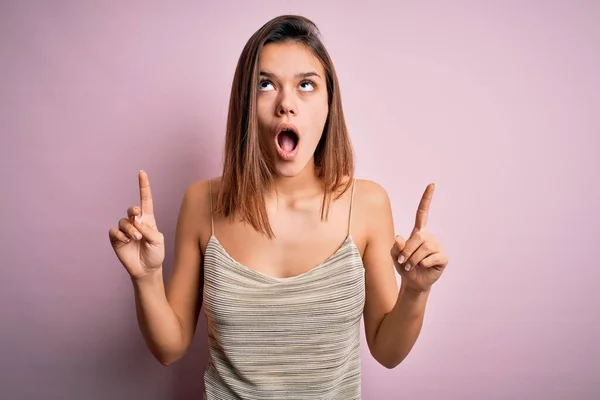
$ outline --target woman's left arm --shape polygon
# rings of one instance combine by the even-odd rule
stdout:
[[[394,241],[394,225],[389,197],[382,187],[372,182],[366,183],[363,193],[365,212],[369,216],[366,220],[366,245],[363,257],[366,273],[366,299],[364,315],[367,342],[371,353],[378,362],[387,368],[394,368],[407,356],[414,345],[421,331],[427,301],[432,285],[439,279],[447,264],[447,257],[438,242],[427,230],[427,219],[434,188],[433,184],[428,185],[421,200],[416,214],[415,225],[407,241],[397,235]],[[401,284],[398,290],[393,266],[401,276]]]

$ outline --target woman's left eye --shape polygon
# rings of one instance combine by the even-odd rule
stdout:
[[[312,91],[315,89],[313,83],[309,81],[305,81],[300,84],[301,91]]]

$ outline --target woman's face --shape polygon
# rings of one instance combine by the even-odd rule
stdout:
[[[287,177],[296,176],[310,163],[314,162],[313,155],[324,129],[328,113],[328,96],[324,69],[320,62],[305,45],[292,42],[286,43],[272,43],[265,46],[260,54],[258,96],[257,103],[260,138],[272,161],[278,175]]]

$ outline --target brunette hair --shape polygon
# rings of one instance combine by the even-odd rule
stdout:
[[[317,173],[324,186],[324,194],[321,212],[322,220],[327,217],[331,200],[339,197],[351,186],[354,173],[353,152],[343,113],[338,80],[333,63],[320,37],[320,33],[315,23],[303,16],[283,15],[270,20],[251,36],[242,51],[234,75],[231,91],[227,122],[222,179],[215,211],[220,215],[239,218],[270,238],[274,237],[268,218],[263,194],[273,180],[273,171],[261,148],[258,129],[257,100],[259,77],[259,57],[264,46],[270,43],[296,42],[306,45],[323,65],[326,77],[329,110],[322,136],[315,150],[314,160]]]

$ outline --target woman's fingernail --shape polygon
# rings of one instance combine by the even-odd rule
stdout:
[[[138,232],[134,232],[134,237],[139,240],[140,239],[142,238],[142,235]]]
[[[411,265],[407,263],[405,266],[405,270],[408,271],[410,271],[411,267]]]
[[[398,258],[398,263],[401,264],[403,263],[405,259],[404,255],[400,255]]]

